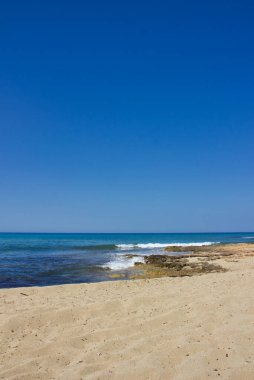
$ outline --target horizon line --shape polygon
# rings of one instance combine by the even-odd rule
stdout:
[[[193,233],[200,234],[219,234],[240,233],[254,233],[254,231],[208,231],[202,232],[198,231],[178,232],[76,232],[60,231],[62,232],[56,231],[26,231],[0,231],[0,234],[195,234]]]

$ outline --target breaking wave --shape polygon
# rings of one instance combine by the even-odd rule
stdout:
[[[130,258],[127,257],[122,255],[116,255],[114,259],[103,265],[103,266],[105,269],[116,270],[123,270],[134,266],[136,262],[140,262],[144,263],[144,257],[140,256],[137,256]]]
[[[118,244],[117,247],[124,250],[139,248],[144,249],[164,248],[170,246],[184,247],[197,246],[207,246],[215,244],[217,244],[220,242],[204,242],[196,243],[193,242],[189,243],[147,243],[127,244]]]
[[[165,254],[164,248],[169,246],[186,247],[186,248],[196,246],[207,246],[217,244],[216,242],[202,242],[198,243],[169,243],[165,244],[159,243],[122,244],[117,244],[117,248],[125,251],[137,249],[139,254],[129,258],[126,254],[116,254],[112,256],[111,260],[102,266],[103,268],[113,270],[123,270],[134,266],[138,262],[144,263],[144,256],[156,254]],[[145,250],[142,252],[139,250]]]

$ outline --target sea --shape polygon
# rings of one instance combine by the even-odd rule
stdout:
[[[35,286],[43,286],[80,283],[87,283],[118,280],[119,276],[111,276],[115,273],[121,273],[126,275],[119,278],[128,279],[128,271],[135,266],[135,262],[142,262],[145,255],[165,254],[164,247],[172,245],[178,245],[185,246],[188,253],[188,246],[202,246],[220,243],[254,243],[254,233],[0,233],[0,288],[5,288]]]

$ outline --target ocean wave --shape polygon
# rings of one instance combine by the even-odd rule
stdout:
[[[119,244],[115,247],[124,251],[136,249],[144,249],[143,252],[139,250],[138,254],[133,257],[129,257],[125,254],[116,254],[112,256],[111,260],[102,266],[104,269],[117,270],[122,270],[127,269],[134,266],[138,262],[144,263],[144,256],[149,256],[154,254],[159,255],[165,255],[165,251],[161,249],[169,246],[186,247],[186,248],[196,246],[207,246],[219,243],[215,242],[205,242],[195,243],[168,243],[167,244],[161,243],[155,243],[123,244]],[[146,251],[150,249],[150,252]]]
[[[102,266],[103,268],[113,270],[123,270],[134,266],[136,262],[140,262],[144,263],[144,257],[140,256],[136,256],[131,258],[125,257],[127,256],[118,255],[112,260]]]
[[[147,243],[127,244],[120,244],[116,245],[118,249],[119,248],[125,250],[138,248],[145,249],[164,248],[170,246],[184,247],[197,246],[207,246],[215,244],[217,244],[220,242],[204,242],[196,243],[193,242],[189,243]]]
[[[169,246],[179,246],[183,247],[196,246],[206,246],[218,243],[219,242],[204,242],[196,243],[198,242],[183,243],[177,242],[179,243],[143,243],[121,244],[97,244],[91,245],[69,244],[63,244],[55,242],[51,244],[49,243],[41,244],[31,243],[27,244],[22,243],[18,244],[0,244],[0,252],[5,252],[32,251],[36,252],[43,251],[99,251],[110,251],[121,250],[125,251],[139,249],[162,249]],[[250,236],[245,239],[250,239],[254,238]]]

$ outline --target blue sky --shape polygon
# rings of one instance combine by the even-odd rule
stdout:
[[[220,1],[82,2],[28,1],[1,4],[0,24],[0,231],[134,232],[254,231],[254,148],[254,48],[254,4],[250,1],[225,1]]]

